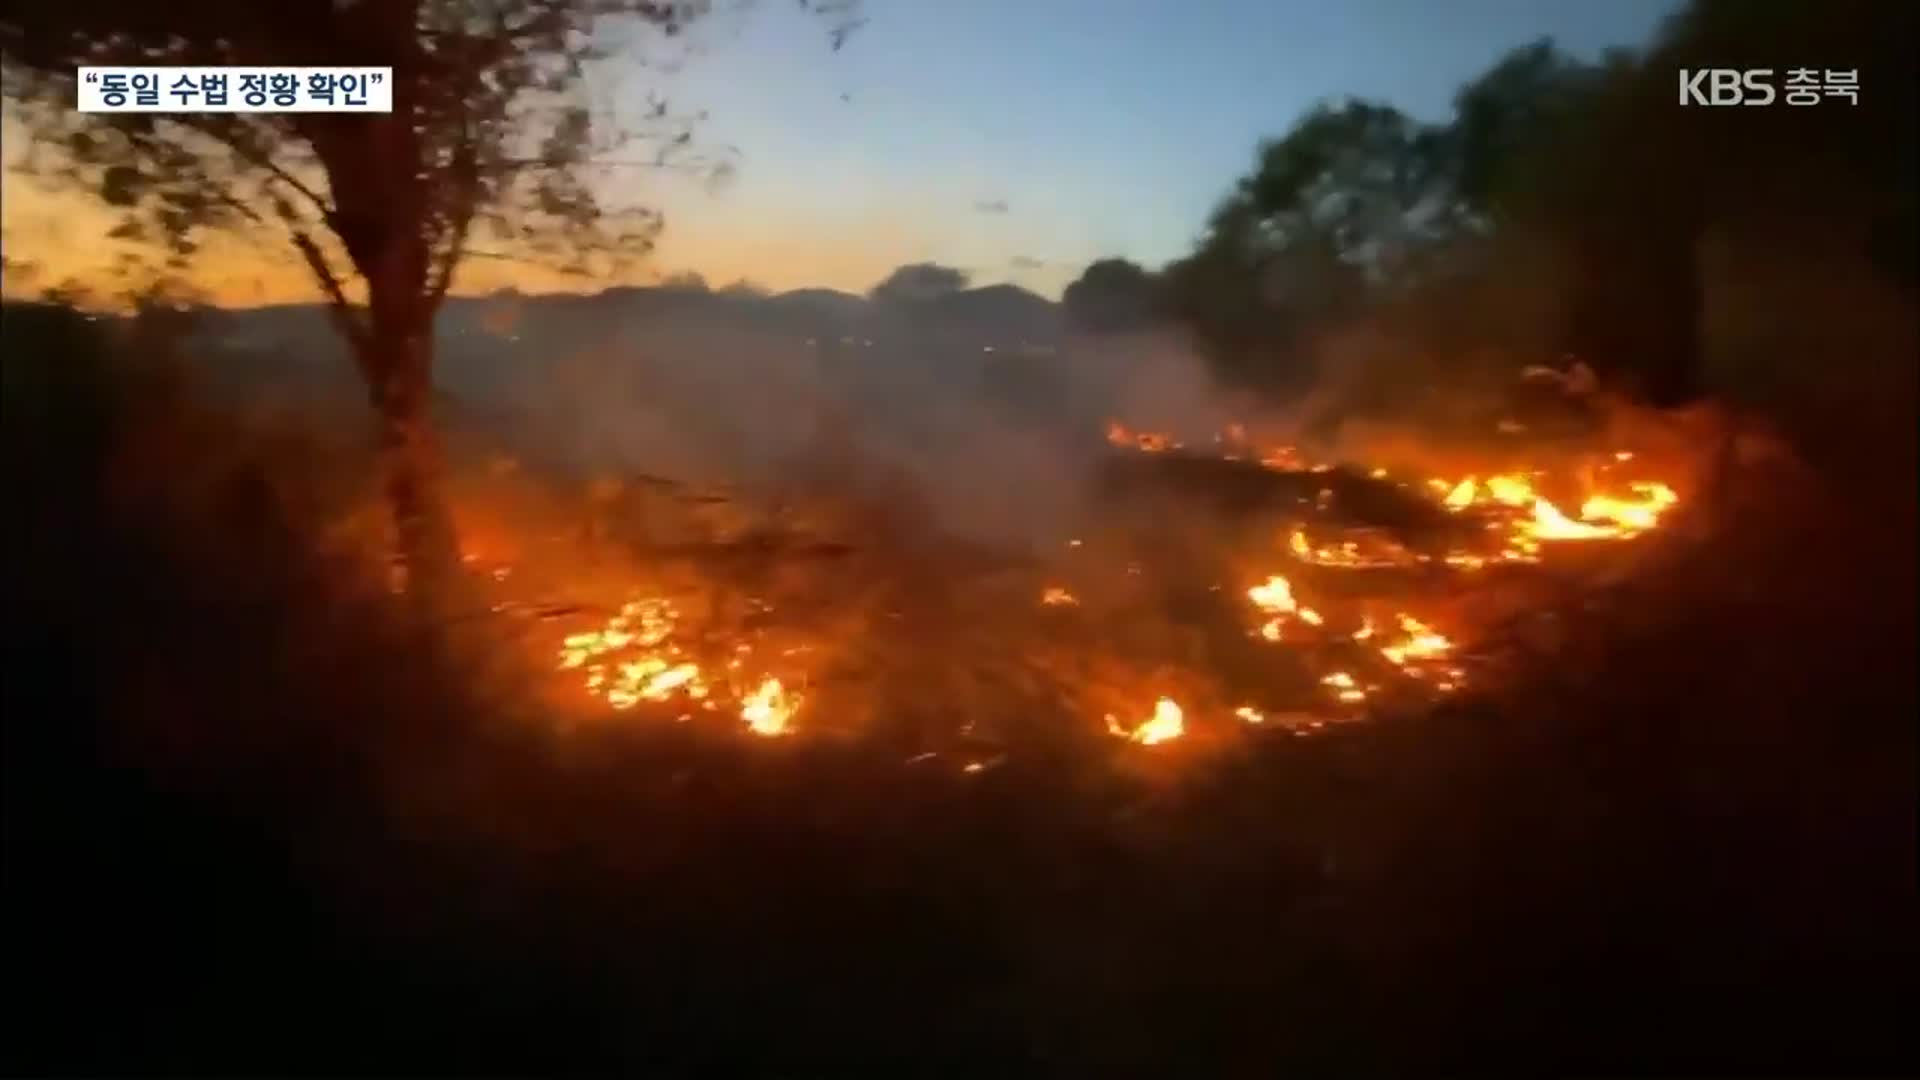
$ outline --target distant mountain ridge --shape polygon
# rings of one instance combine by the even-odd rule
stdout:
[[[436,321],[436,385],[453,393],[503,401],[517,396],[532,371],[545,361],[608,348],[637,356],[672,356],[694,365],[711,365],[726,355],[858,355],[857,366],[874,370],[918,370],[965,379],[974,362],[1028,352],[1051,353],[1067,338],[1067,321],[1063,306],[1013,285],[996,284],[908,300],[877,300],[826,288],[806,288],[772,295],[679,286],[619,286],[591,294],[523,294],[512,292],[447,299]],[[290,398],[319,395],[352,407],[364,399],[325,306],[316,304],[202,310],[193,336],[206,346],[204,360],[221,381],[240,387],[281,386]]]
[[[1064,328],[1064,309],[1060,304],[1012,284],[994,284],[907,302],[884,302],[829,288],[803,288],[770,295],[669,286],[615,286],[590,294],[524,294],[508,291],[485,296],[448,298],[440,314],[441,332],[547,314],[638,316],[711,315],[736,317],[749,324],[814,323],[853,328],[882,321],[938,325],[945,329],[970,328],[999,336],[1056,337]],[[309,330],[326,316],[320,304],[283,304],[252,308],[218,309],[203,312],[206,321],[229,331]]]

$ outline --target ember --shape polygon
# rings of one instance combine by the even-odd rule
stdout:
[[[1413,555],[1396,545],[1377,541],[1365,546],[1359,540],[1344,540],[1337,544],[1312,545],[1303,529],[1294,529],[1289,538],[1289,550],[1300,561],[1319,566],[1343,568],[1382,568],[1408,565],[1416,561]]]
[[[1117,422],[1110,422],[1107,431],[1107,440],[1117,446],[1128,447],[1147,452],[1161,452],[1171,449],[1181,449],[1183,444],[1162,433],[1144,432],[1135,432]]]
[[[1380,651],[1383,656],[1396,665],[1403,665],[1410,660],[1425,660],[1446,656],[1453,648],[1451,640],[1409,615],[1403,614],[1398,617],[1399,624],[1405,635],[1405,640],[1400,644],[1382,647]]]
[[[617,710],[631,709],[642,702],[664,702],[678,697],[699,703],[704,710],[714,710],[716,697],[739,696],[741,716],[753,733],[763,735],[789,734],[791,720],[801,701],[786,689],[778,678],[767,676],[742,696],[723,690],[717,695],[703,668],[674,638],[679,622],[679,611],[667,600],[652,598],[627,602],[601,629],[566,636],[559,652],[559,670],[585,670],[584,688]],[[725,665],[729,672],[738,670],[752,646],[743,643],[735,647],[737,655]]]
[[[1272,575],[1262,584],[1254,586],[1247,591],[1248,597],[1259,611],[1270,616],[1259,629],[1260,636],[1273,643],[1282,639],[1285,620],[1290,616],[1310,625],[1317,626],[1323,623],[1322,617],[1313,609],[1300,607],[1295,601],[1288,579],[1278,575]]]
[[[1344,671],[1336,671],[1328,674],[1321,679],[1322,684],[1334,690],[1338,700],[1344,703],[1354,704],[1365,701],[1367,695],[1365,690],[1359,687],[1351,674]]]

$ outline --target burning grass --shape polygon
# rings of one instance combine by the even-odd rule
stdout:
[[[733,701],[748,730],[760,735],[788,734],[788,722],[800,701],[786,691],[777,676],[743,679],[738,675],[753,647],[744,641],[733,648],[736,656],[725,663],[723,680],[717,688],[714,679],[674,639],[680,615],[669,601],[653,598],[626,602],[602,628],[565,636],[558,654],[561,670],[584,669],[586,690],[601,697],[615,710],[630,709],[643,701],[664,702],[678,699],[712,712],[721,700]]]
[[[893,746],[900,759],[976,776],[1017,755],[1106,743],[1118,752],[1169,756],[1276,735],[1311,736],[1373,719],[1418,716],[1466,690],[1494,691],[1526,662],[1514,647],[1536,609],[1619,577],[1684,514],[1697,481],[1669,445],[1611,442],[1448,456],[1382,441],[1381,453],[1318,451],[1232,423],[1213,436],[1185,438],[1111,423],[1088,503],[1062,535],[1034,537],[1029,547],[964,540],[919,506],[916,484],[840,458],[782,485],[726,489],[634,473],[581,478],[475,454],[453,490],[479,615],[459,614],[498,647],[500,662],[540,688],[533,723],[557,730],[657,729],[679,725],[766,740],[857,737]],[[329,534],[342,549],[384,550],[378,505]]]
[[[663,481],[620,485],[587,528],[560,532],[563,543],[490,566],[495,613],[564,612],[523,637],[573,689],[571,711],[732,725],[759,737],[851,732],[904,722],[909,758],[945,755],[967,772],[1004,753],[1011,729],[1041,724],[1106,735],[1156,751],[1184,739],[1279,732],[1306,736],[1370,717],[1422,711],[1465,688],[1501,678],[1495,642],[1545,580],[1558,589],[1613,572],[1682,505],[1683,469],[1661,473],[1630,447],[1463,475],[1422,475],[1403,466],[1318,462],[1294,445],[1256,446],[1236,424],[1198,453],[1176,438],[1111,424],[1107,496],[1069,536],[1028,552],[959,543],[897,501],[817,493],[774,509],[739,493],[689,492]]]

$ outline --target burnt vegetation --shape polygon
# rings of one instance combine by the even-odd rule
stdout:
[[[397,305],[438,366],[406,390],[410,424],[432,407],[446,446],[416,464],[475,556],[430,606],[391,582],[393,443],[356,438],[369,389],[385,430],[395,418],[360,337],[383,333],[374,301],[234,314],[148,296],[123,315],[11,301],[1,315],[9,533],[4,734],[5,1067],[16,1072],[721,1070],[1204,1075],[1288,1068],[1911,1072],[1914,962],[1914,14],[1908,5],[1694,2],[1644,51],[1582,65],[1545,44],[1518,50],[1461,91],[1453,121],[1430,129],[1375,103],[1330,104],[1260,150],[1189,256],[1158,270],[1101,260],[1054,304],[932,264],[903,267],[866,298],[679,283],[582,297],[447,297],[416,273]],[[1216,724],[1243,692],[1292,707],[1334,663],[1393,671],[1356,635],[1285,653],[1251,633],[1236,573],[1302,522],[1414,554],[1388,566],[1295,566],[1335,619],[1379,589],[1475,615],[1477,675],[1454,694],[1399,698],[1307,737]],[[1700,475],[1665,528],[1605,551],[1459,575],[1443,559],[1518,512],[1496,500],[1446,502],[1365,459],[1402,442],[1485,477],[1518,451],[1572,460],[1618,416],[1703,417]],[[816,658],[794,737],[757,739],[676,696],[612,711],[551,670],[563,632],[607,625],[635,568],[679,601],[689,663],[715,682],[735,647]],[[1146,357],[1172,331],[1191,335],[1209,381],[1202,400],[1276,417],[1327,466],[1268,461],[1244,433],[1184,446],[1106,425],[1133,405],[1178,399]],[[1862,71],[1858,108],[1674,110],[1677,66],[1779,66],[1783,56]],[[1113,728],[1113,669],[1156,670],[1192,709],[1183,741],[1157,746]],[[226,190],[314,230],[283,188],[309,161]],[[10,63],[68,58],[75,39],[12,38]],[[1569,354],[1627,404],[1567,392]],[[206,177],[148,172],[160,211]],[[465,227],[407,241],[456,262]],[[640,5],[650,28],[684,16],[680,5]],[[78,155],[83,182],[129,166]],[[376,270],[346,234],[327,253]],[[192,42],[156,14],[126,25]]]

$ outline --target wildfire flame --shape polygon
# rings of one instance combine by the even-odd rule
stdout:
[[[1286,618],[1294,617],[1309,625],[1318,626],[1324,622],[1322,615],[1310,608],[1300,607],[1294,598],[1291,585],[1283,575],[1271,575],[1262,583],[1247,589],[1247,595],[1257,610],[1269,616],[1260,627],[1258,633],[1264,640],[1277,643],[1282,640]]]
[[[1267,468],[1282,471],[1295,471],[1305,468],[1307,464],[1293,446],[1280,446],[1268,449],[1260,459],[1260,464]]]
[[[677,697],[701,703],[702,709],[715,709],[716,692],[701,664],[672,640],[679,623],[679,613],[670,602],[658,597],[629,601],[601,628],[564,637],[558,657],[559,670],[585,670],[585,688],[616,710],[628,710],[644,702],[663,702]],[[767,676],[740,698],[740,714],[755,735],[788,734],[801,698],[786,689],[779,678]],[[751,646],[743,643],[735,647],[736,656],[724,666],[731,672],[738,669]]]
[[[1445,656],[1452,650],[1453,644],[1449,638],[1411,616],[1403,613],[1398,616],[1398,623],[1406,638],[1401,643],[1382,647],[1380,653],[1398,667],[1410,660],[1429,660]]]
[[[1278,575],[1272,575],[1263,583],[1248,589],[1248,596],[1259,609],[1270,614],[1289,613],[1294,612],[1297,606],[1292,593],[1291,585],[1285,577]]]
[[[786,691],[780,679],[769,677],[747,696],[741,707],[741,715],[752,733],[764,736],[777,736],[791,733],[790,721],[799,704],[799,698]]]
[[[1365,690],[1360,687],[1350,673],[1343,671],[1334,671],[1322,677],[1321,684],[1335,690],[1336,699],[1344,703],[1353,704],[1363,702],[1367,695]]]
[[[1531,525],[1527,527],[1528,534],[1539,539],[1560,540],[1586,540],[1614,538],[1620,535],[1620,530],[1613,526],[1591,524],[1569,518],[1553,504],[1545,499],[1537,499],[1533,504]]]
[[[1136,449],[1147,452],[1163,452],[1169,449],[1179,449],[1183,445],[1165,434],[1152,432],[1135,432],[1116,421],[1110,421],[1107,428],[1106,436],[1109,443],[1118,446]]]
[[[1656,481],[1629,484],[1630,495],[1591,491],[1582,502],[1576,518],[1536,492],[1532,476],[1525,472],[1508,472],[1450,482],[1436,476],[1425,481],[1446,510],[1460,512],[1482,504],[1528,512],[1509,524],[1508,542],[1500,553],[1453,552],[1443,557],[1446,564],[1457,569],[1477,570],[1492,562],[1538,562],[1540,542],[1626,539],[1655,528],[1662,514],[1679,501],[1673,489]],[[1304,562],[1335,567],[1380,567],[1402,565],[1417,560],[1394,553],[1367,556],[1353,540],[1334,546],[1311,546],[1302,532],[1296,531],[1290,541],[1294,554]],[[1184,446],[1166,434],[1135,431],[1116,421],[1109,421],[1106,438],[1112,445],[1154,453]],[[1332,465],[1308,462],[1293,445],[1262,450],[1259,460],[1264,467],[1281,471],[1329,472]],[[1236,447],[1247,443],[1244,425],[1230,424],[1213,441]],[[1631,450],[1615,450],[1610,456],[1613,463],[1628,463],[1637,459]],[[1382,481],[1391,475],[1386,467],[1374,467],[1367,475]],[[1324,509],[1332,492],[1323,490],[1316,504]],[[1226,455],[1237,461],[1242,456],[1235,451]]]
[[[1360,543],[1352,540],[1345,540],[1336,545],[1325,544],[1316,546],[1310,542],[1304,530],[1294,529],[1288,540],[1290,552],[1300,561],[1319,566],[1354,569],[1395,567],[1408,565],[1416,561],[1415,557],[1396,545],[1375,544],[1373,553],[1364,552]]]
[[[1328,541],[1316,523],[1290,525],[1283,544],[1294,565],[1337,570],[1416,567],[1429,561],[1458,570],[1543,561],[1550,543],[1625,540],[1653,530],[1681,500],[1673,488],[1655,481],[1619,482],[1636,455],[1621,449],[1579,474],[1579,485],[1548,483],[1548,472],[1522,469],[1460,477],[1409,475],[1405,460],[1328,476],[1307,513],[1341,519],[1346,488],[1336,497],[1334,485],[1354,482],[1359,473],[1426,498],[1440,509],[1462,515],[1455,549],[1427,554],[1387,529],[1354,530]],[[587,691],[618,711],[647,702],[686,701],[708,711],[736,709],[748,732],[762,736],[790,735],[802,698],[776,675],[751,669],[752,646],[739,643],[724,663],[682,647],[679,612],[664,598],[631,600],[597,629],[567,635],[558,649],[558,669],[582,673]],[[1467,684],[1468,672],[1457,664],[1455,638],[1416,615],[1356,599],[1347,588],[1319,592],[1319,571],[1301,571],[1301,581],[1270,573],[1244,590],[1258,638],[1328,657],[1379,654],[1365,669],[1329,670],[1320,665],[1317,692],[1360,707],[1384,688],[1355,674],[1444,694]],[[1237,460],[1256,459],[1266,468],[1297,473],[1334,474],[1335,466],[1309,460],[1293,446],[1261,447],[1249,441],[1245,429],[1234,424],[1214,440],[1215,452]],[[1159,697],[1145,717],[1124,723],[1112,713],[1104,715],[1108,732],[1143,746],[1159,745],[1186,735],[1186,713],[1172,698]],[[1310,727],[1288,703],[1263,700],[1230,709],[1238,721],[1275,730]],[[1105,434],[1113,445],[1145,454],[1186,448],[1167,434],[1137,431],[1112,421]],[[1045,584],[1039,589],[1038,604],[1048,608],[1079,606],[1082,598],[1062,584]],[[1580,492],[1561,505],[1537,491],[1536,484],[1559,499]],[[1127,575],[1144,574],[1146,566],[1128,562]],[[503,584],[510,572],[500,568],[492,577]],[[1069,538],[1066,549],[1079,549],[1084,542]],[[1305,601],[1325,602],[1325,614]]]
[[[1641,532],[1656,528],[1661,514],[1678,502],[1678,496],[1666,485],[1653,482],[1633,483],[1630,488],[1639,498],[1629,499],[1599,494],[1589,496],[1581,506],[1581,516],[1586,519],[1611,521],[1622,530]]]
[[[1593,492],[1582,501],[1577,517],[1568,514],[1550,500],[1537,493],[1530,475],[1515,472],[1490,476],[1483,482],[1472,475],[1449,487],[1443,479],[1428,482],[1435,491],[1446,490],[1441,504],[1450,511],[1459,512],[1483,504],[1527,512],[1509,523],[1505,548],[1493,557],[1470,552],[1454,552],[1446,556],[1447,564],[1459,569],[1478,570],[1490,561],[1537,562],[1542,542],[1628,539],[1655,528],[1663,514],[1680,500],[1667,484],[1645,481],[1628,484],[1629,495]],[[1631,462],[1635,456],[1628,450],[1613,453],[1615,462]]]
[[[1522,507],[1535,500],[1532,482],[1527,476],[1517,474],[1493,475],[1486,480],[1487,493],[1494,501],[1512,507]]]
[[[1180,706],[1170,698],[1162,697],[1157,700],[1152,716],[1138,725],[1130,733],[1111,713],[1105,716],[1107,727],[1111,733],[1145,745],[1155,745],[1180,737],[1184,732],[1184,713]]]
[[[1471,506],[1478,494],[1477,481],[1472,477],[1467,477],[1447,493],[1443,501],[1445,506],[1453,510],[1460,510]]]

